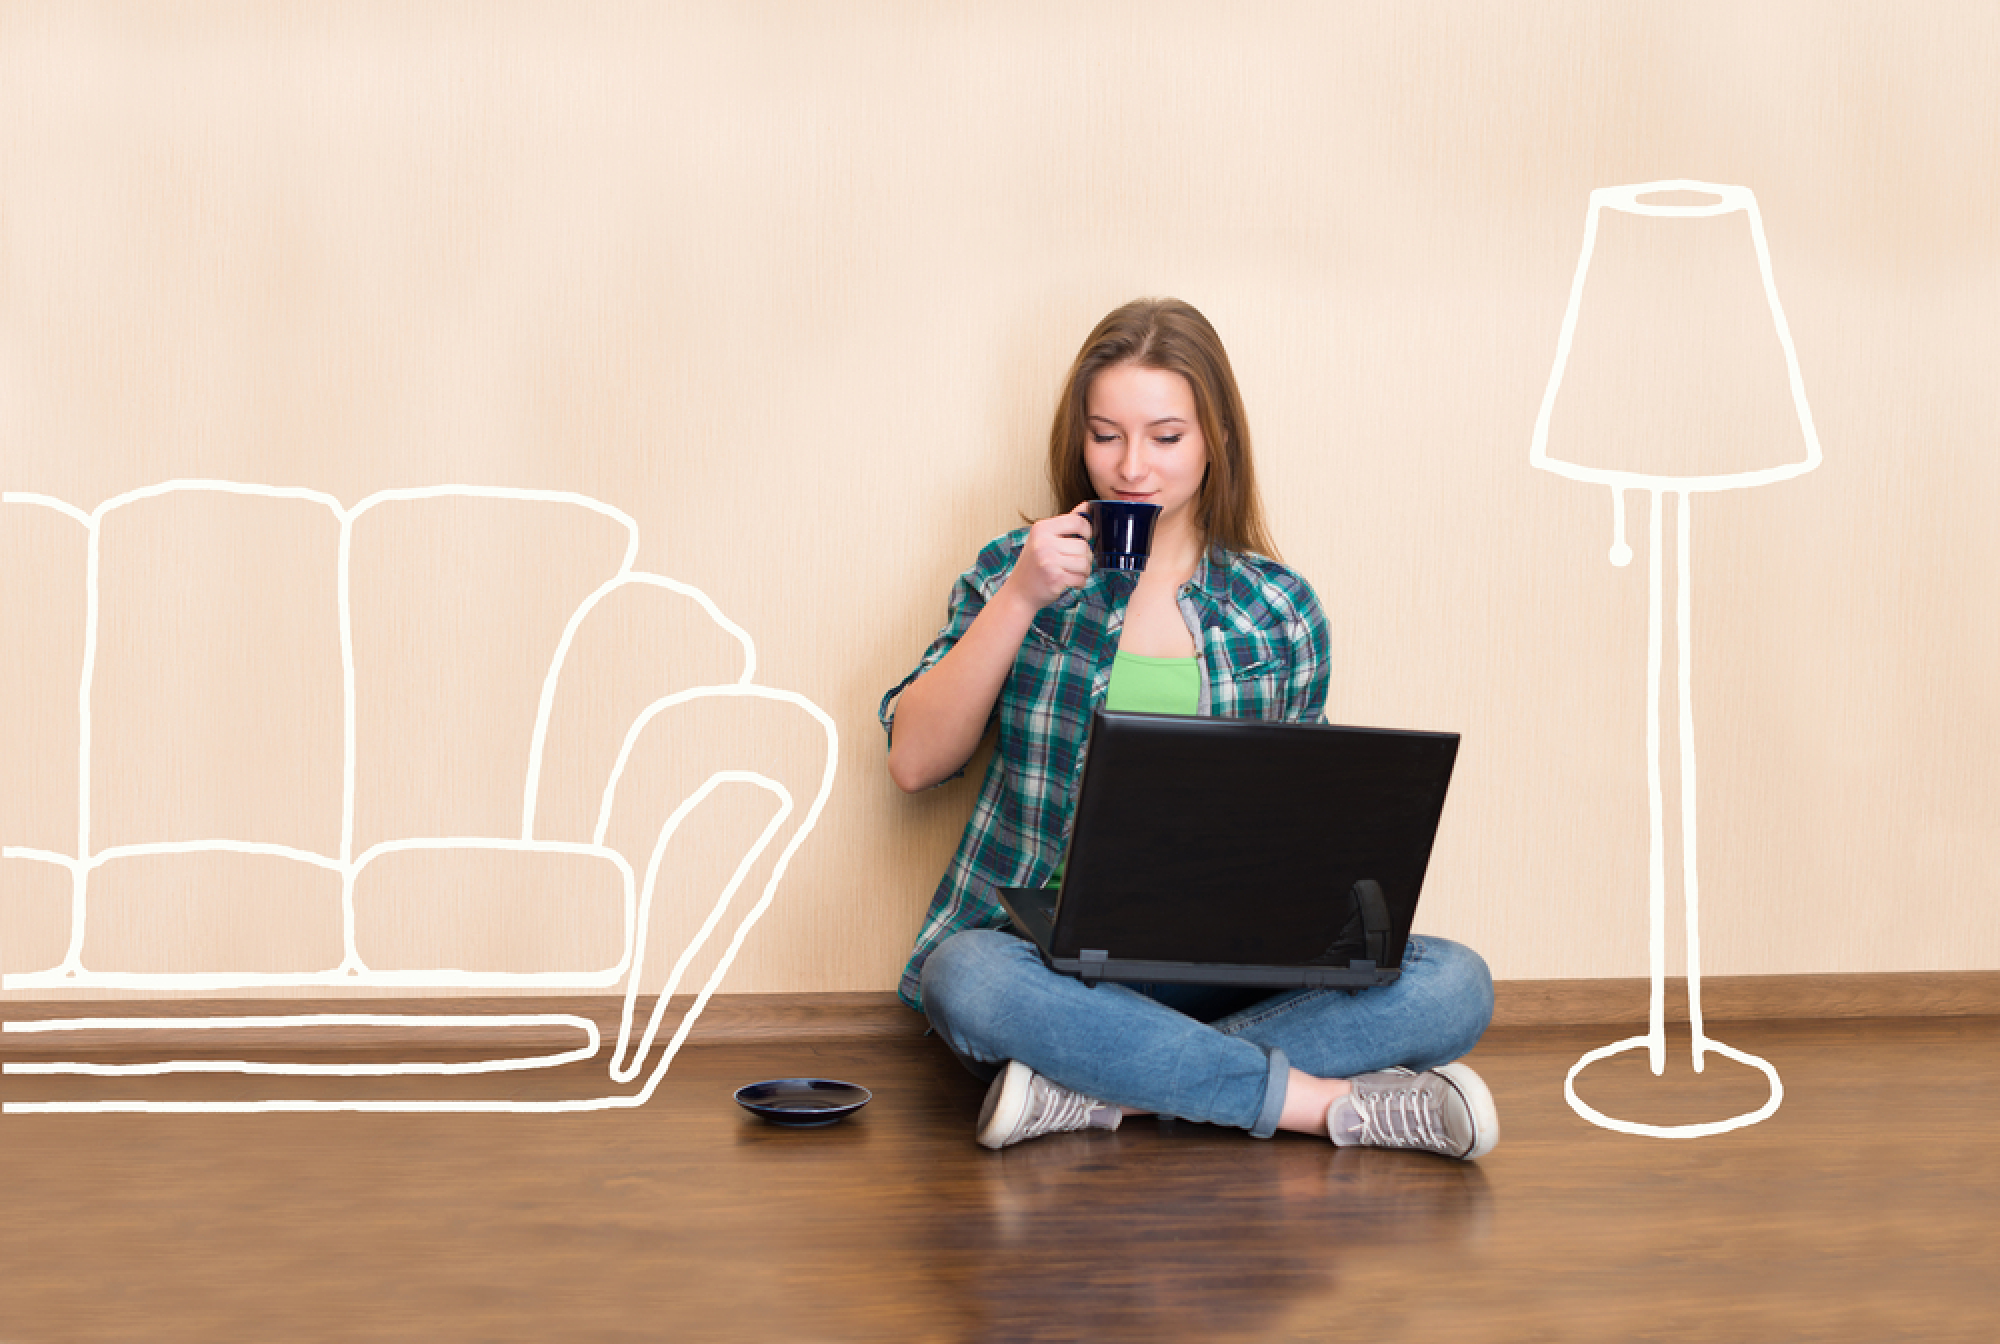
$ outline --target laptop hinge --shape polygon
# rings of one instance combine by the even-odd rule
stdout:
[[[1108,951],[1100,949],[1084,949],[1079,954],[1080,976],[1086,987],[1094,987],[1099,980],[1108,958]]]

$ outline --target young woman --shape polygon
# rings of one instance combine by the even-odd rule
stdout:
[[[1089,721],[1097,708],[1319,722],[1328,690],[1330,650],[1326,620],[1311,586],[1276,559],[1261,517],[1241,396],[1219,337],[1199,311],[1174,299],[1133,301],[1108,315],[1089,336],[1067,376],[1051,430],[1048,469],[1059,512],[989,543],[953,588],[948,621],[915,670],[882,699],[892,778],[911,793],[959,776],[987,730],[997,726],[997,746],[959,850],[942,878],[900,989],[975,1074],[992,1079],[977,1139],[991,1149],[1065,1129],[1116,1128],[1123,1114],[1155,1113],[1241,1128],[1263,1138],[1282,1128],[1328,1136],[1336,1143],[1418,1148],[1469,1160],[1491,1150],[1499,1130],[1490,1091],[1458,1058],[1475,1044],[1492,1015],[1491,976],[1476,952],[1438,938],[1411,937],[1396,982],[1360,992],[1312,990],[1277,993],[1169,985],[1086,985],[1045,968],[1031,944],[1009,932],[994,889],[1048,884],[1061,870]],[[1093,570],[1085,504],[1094,498],[1148,501],[1161,507],[1144,572]]]

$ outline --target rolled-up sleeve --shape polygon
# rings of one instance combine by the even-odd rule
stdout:
[[[1011,538],[1003,538],[983,548],[974,565],[958,577],[951,592],[946,623],[930,643],[916,666],[882,696],[877,716],[885,731],[885,748],[893,742],[893,723],[898,699],[909,686],[943,660],[974,622],[989,598],[1011,571],[1014,550],[1006,544]],[[949,775],[946,780],[963,777],[963,767]],[[988,723],[989,729],[998,712],[998,701]]]

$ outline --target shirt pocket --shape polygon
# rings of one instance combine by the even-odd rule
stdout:
[[[1062,655],[1070,652],[1078,617],[1076,609],[1060,610],[1051,605],[1038,613],[1028,628],[1028,634],[1023,646],[1024,653],[1033,648],[1047,655]]]
[[[1045,717],[1065,681],[1076,676],[1075,653],[1068,641],[1071,625],[1061,614],[1045,610],[1030,626],[1017,651],[1009,677],[996,708],[1001,717],[1018,732],[1045,736],[1049,730],[1044,722],[1038,729],[1034,726]]]
[[[1211,689],[1213,712],[1221,716],[1249,718],[1282,718],[1291,664],[1287,649],[1260,633],[1232,632],[1220,639],[1214,666],[1217,674]]]

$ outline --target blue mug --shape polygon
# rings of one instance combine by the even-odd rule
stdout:
[[[1093,525],[1092,539],[1095,565],[1099,568],[1139,572],[1145,569],[1150,552],[1154,526],[1162,507],[1151,503],[1098,499],[1091,502],[1089,514]]]

